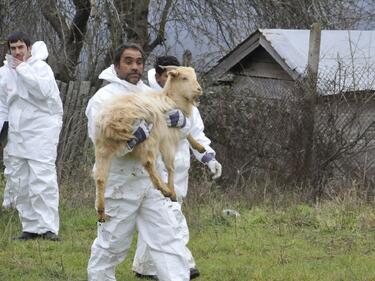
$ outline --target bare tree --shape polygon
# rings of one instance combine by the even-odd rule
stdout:
[[[78,61],[83,45],[83,43],[87,29],[87,24],[90,14],[91,8],[91,4],[89,0],[73,0],[74,8],[74,15],[71,21],[65,13],[60,4],[60,7],[57,0],[38,0],[38,3],[45,19],[50,23],[61,42],[61,46],[59,49],[59,54],[63,56],[57,61],[56,77],[63,81],[67,81],[74,80],[75,76],[75,69],[79,62]]]
[[[5,55],[7,47],[6,48],[5,27],[7,26],[5,22],[7,10],[7,3],[3,1],[0,1],[0,34],[2,35],[0,38],[0,55],[2,59]],[[0,60],[0,66],[4,65],[3,64],[3,62],[1,58]]]
[[[155,1],[154,6],[152,6],[149,0],[140,1],[128,0],[126,1],[117,0],[113,1],[106,1],[105,8],[104,6],[108,21],[108,25],[110,32],[112,45],[111,48],[110,57],[115,47],[126,41],[130,41],[138,43],[143,47],[146,53],[150,53],[153,49],[164,42],[165,38],[165,30],[169,13],[173,2],[172,0],[160,1]],[[149,13],[151,9],[159,15],[159,20],[151,25],[149,22]],[[153,9],[153,7],[158,7],[158,9]]]
[[[7,24],[2,25],[1,35],[19,27],[24,28],[41,39],[46,40],[51,52],[50,61],[59,79],[66,81],[73,79],[85,79],[94,80],[102,69],[110,63],[114,48],[126,41],[134,41],[140,43],[148,54],[168,53],[181,56],[184,50],[189,49],[194,57],[193,65],[198,68],[207,68],[238,44],[257,28],[308,28],[314,22],[320,22],[323,29],[371,27],[374,22],[375,6],[371,0],[287,0],[283,1],[267,0],[182,0],[178,1],[166,0],[107,0],[103,1],[87,0],[29,0],[21,1],[0,0],[0,7],[7,6]],[[37,2],[39,9],[33,8]]]

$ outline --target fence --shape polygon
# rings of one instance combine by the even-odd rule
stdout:
[[[280,183],[299,183],[307,176],[303,164],[305,148],[302,139],[304,125],[303,116],[304,105],[303,100],[304,93],[309,90],[307,83],[292,83],[288,82],[286,86],[275,80],[262,81],[244,76],[239,87],[217,87],[212,94],[206,94],[202,99],[200,109],[206,128],[206,134],[211,138],[219,160],[223,162],[224,172],[224,180],[229,183],[238,185],[267,178]],[[313,176],[319,186],[325,186],[332,182],[354,181],[369,185],[375,182],[375,96],[369,81],[363,73],[369,70],[357,69],[357,73],[362,73],[355,84],[343,86],[342,75],[339,81],[332,81],[332,74],[321,77],[318,84],[319,96],[315,110],[314,144],[312,153],[313,163]],[[92,147],[87,137],[87,123],[84,111],[88,100],[96,90],[88,81],[75,81],[68,84],[59,82],[59,86],[64,106],[64,124],[60,137],[57,161],[59,180],[67,180],[89,175],[94,161]]]
[[[223,162],[224,176],[228,182],[238,185],[268,179],[281,183],[300,183],[308,176],[317,192],[321,193],[333,183],[343,186],[355,182],[371,188],[375,182],[375,94],[375,79],[371,79],[374,69],[355,68],[350,71],[343,71],[340,75],[327,71],[319,77],[318,90],[319,95],[314,111],[314,122],[313,147],[311,152],[312,162],[312,175],[307,175],[304,167],[305,147],[303,141],[304,125],[305,95],[311,90],[309,84],[304,81],[294,82],[250,77],[245,74],[236,76],[235,85],[218,87],[210,89],[213,93],[207,95],[202,99],[200,108],[204,121],[207,133],[211,138],[219,159]]]
[[[303,95],[309,90],[308,83],[289,83],[285,84],[273,79],[260,81],[245,75],[237,87],[223,87],[212,89],[213,93],[207,94],[202,98],[200,109],[206,128],[206,133],[211,139],[219,160],[223,163],[223,180],[230,185],[245,186],[252,182],[267,179],[282,184],[299,183],[307,176],[303,166],[305,149],[303,141],[304,123],[303,117],[304,105]],[[375,183],[375,98],[373,88],[365,72],[370,70],[356,69],[359,75],[355,82],[348,83],[343,81],[343,76],[337,81],[332,80],[332,73],[320,78],[318,84],[319,97],[314,112],[315,121],[312,156],[313,162],[313,176],[316,184],[315,188],[320,192],[334,183],[342,186],[354,182],[370,187]],[[59,180],[81,182],[83,177],[89,177],[94,160],[92,146],[87,136],[87,122],[84,113],[88,99],[93,95],[96,89],[88,81],[75,81],[67,84],[58,82],[64,107],[64,123],[59,142],[57,163]]]

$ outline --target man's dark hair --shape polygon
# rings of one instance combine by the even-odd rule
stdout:
[[[135,43],[128,43],[120,46],[116,49],[114,53],[113,64],[117,67],[120,63],[122,53],[127,49],[133,49],[137,50],[141,53],[144,63],[145,58],[145,54],[142,48],[139,44]]]
[[[160,75],[166,70],[160,67],[161,66],[180,66],[180,64],[177,58],[173,56],[159,56],[160,57],[157,57],[154,65],[155,71]]]
[[[7,39],[7,43],[9,50],[10,48],[10,43],[15,43],[19,41],[24,42],[28,48],[29,47],[31,46],[31,41],[30,37],[26,34],[22,32],[18,31],[10,35]]]

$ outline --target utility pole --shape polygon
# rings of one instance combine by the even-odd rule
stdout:
[[[317,88],[318,73],[321,35],[321,28],[319,23],[315,23],[311,25],[310,33],[309,46],[306,85],[307,89],[306,89],[304,98],[303,123],[303,134],[302,134],[304,150],[304,175],[307,183],[315,185],[314,158],[314,138],[315,116],[315,111],[318,93]]]

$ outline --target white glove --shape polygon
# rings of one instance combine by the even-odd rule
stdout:
[[[221,176],[222,172],[222,166],[215,158],[207,163],[207,165],[210,171],[213,175],[212,174],[212,179],[217,179]]]
[[[163,114],[167,123],[168,127],[179,128],[183,128],[186,124],[186,118],[182,111],[178,109],[173,109]]]
[[[222,173],[222,167],[220,163],[215,159],[215,154],[211,152],[206,152],[203,156],[202,155],[201,162],[208,166],[209,169],[212,174],[213,174],[212,179],[216,179],[220,177]]]
[[[153,127],[152,123],[148,124],[145,120],[140,120],[138,119],[134,122],[133,127],[133,132],[134,138],[130,139],[126,144],[124,144],[123,148],[119,151],[116,154],[117,157],[122,157],[133,150],[136,145],[144,141],[148,138]]]

